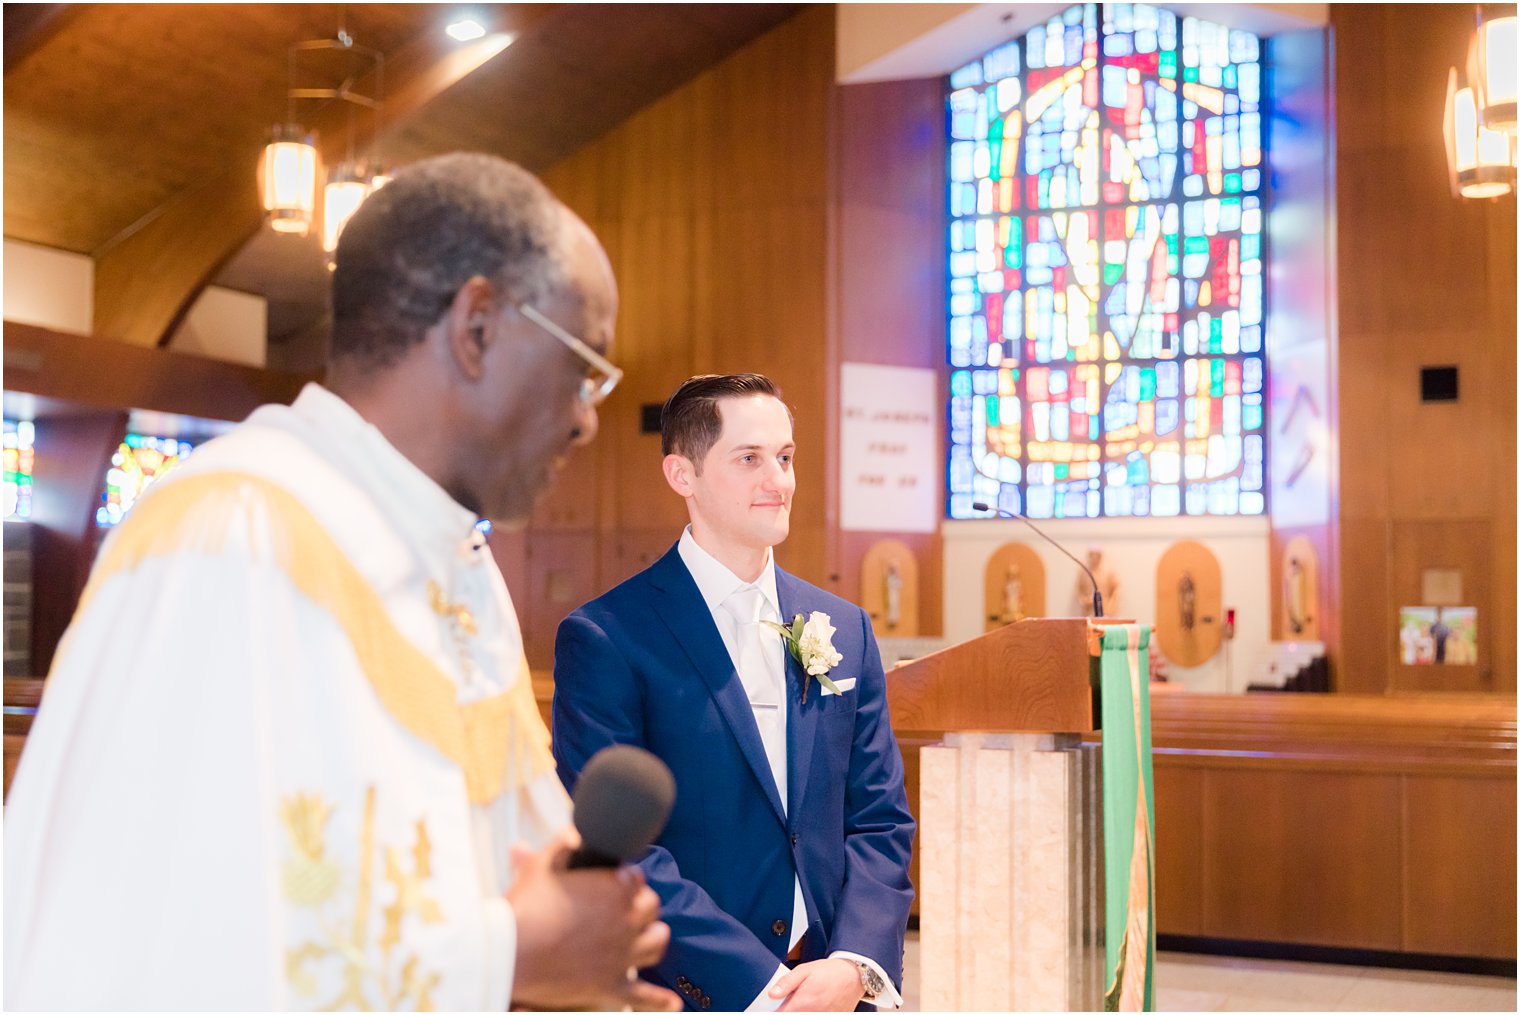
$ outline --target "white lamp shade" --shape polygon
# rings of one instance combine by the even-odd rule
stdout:
[[[275,231],[305,235],[310,229],[314,207],[318,161],[317,151],[310,138],[300,140],[278,139],[265,146],[260,168],[260,177],[264,208]]]
[[[1458,87],[1457,73],[1454,67],[1449,73],[1443,132],[1445,136],[1450,179],[1454,195],[1472,198],[1495,197],[1509,192],[1513,186],[1512,147],[1507,134],[1480,125],[1476,95],[1471,87]]]
[[[1517,63],[1517,17],[1510,16],[1483,21],[1474,38],[1469,57],[1469,77],[1476,90],[1476,99],[1483,126],[1496,130],[1514,130],[1516,126],[1517,90],[1520,67]]]
[[[323,249],[330,254],[335,251],[343,228],[369,194],[369,184],[357,179],[347,178],[329,179],[324,191],[323,225],[322,229]]]

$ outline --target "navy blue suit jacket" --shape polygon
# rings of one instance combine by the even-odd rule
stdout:
[[[556,640],[553,746],[560,776],[572,792],[578,771],[594,753],[613,742],[640,745],[662,758],[675,775],[677,794],[671,820],[640,864],[662,901],[662,917],[673,931],[667,955],[645,976],[679,991],[690,1009],[743,1010],[761,992],[789,948],[795,873],[800,878],[809,920],[804,959],[813,960],[840,949],[871,957],[901,989],[904,934],[913,892],[907,873],[915,824],[907,808],[901,756],[889,722],[881,661],[867,615],[858,606],[775,569],[781,617],[824,611],[837,629],[832,641],[844,660],[829,674],[833,680],[856,678],[856,687],[840,695],[825,695],[814,677],[801,703],[803,669],[787,656],[788,810],[784,812],[744,688],[705,602],[675,546],[650,568],[575,611],[561,624]]]

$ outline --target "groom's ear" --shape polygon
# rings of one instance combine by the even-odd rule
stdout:
[[[684,498],[692,495],[692,481],[695,475],[695,468],[689,459],[676,453],[672,453],[665,456],[662,463],[662,470],[667,483],[676,493]]]

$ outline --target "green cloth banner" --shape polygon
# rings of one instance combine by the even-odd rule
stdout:
[[[1137,624],[1100,625],[1101,647],[1099,658],[1101,701],[1105,876],[1105,1011],[1154,1011],[1154,828],[1148,664],[1149,628]]]

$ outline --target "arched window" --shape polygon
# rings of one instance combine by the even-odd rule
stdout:
[[[949,516],[975,518],[974,500],[1035,517],[1259,515],[1265,512],[1264,190],[1266,183],[1260,46],[1251,34],[1141,4],[1086,4],[1073,7],[951,75],[949,100]]]
[[[113,455],[105,479],[105,488],[96,512],[97,526],[110,527],[119,524],[150,484],[186,458],[193,450],[193,444],[173,437],[144,435],[128,432]]]
[[[31,516],[34,461],[34,424],[30,421],[13,421],[5,418],[3,443],[4,459],[4,520],[28,521]]]

